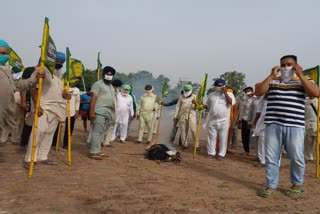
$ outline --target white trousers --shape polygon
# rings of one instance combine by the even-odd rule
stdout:
[[[112,141],[116,139],[117,135],[117,130],[119,127],[120,133],[120,140],[125,141],[125,140],[127,136],[127,131],[128,123],[115,123],[114,129],[113,132],[112,139],[111,139]]]
[[[217,137],[219,134],[219,141],[220,145],[219,152],[219,156],[225,157],[227,149],[228,135],[229,127],[230,123],[229,120],[225,120],[208,127],[208,137],[207,150],[209,155],[211,155],[215,156],[216,154],[216,147]]]
[[[111,125],[108,127],[108,129],[105,134],[104,139],[104,140],[103,144],[105,145],[109,145],[112,139],[115,126]]]
[[[38,118],[38,126],[36,142],[35,156],[34,161],[38,161],[47,160],[48,158],[48,154],[50,150],[55,130],[56,130],[58,124],[58,120],[57,116],[53,113],[45,110],[43,115],[42,116]],[[29,139],[27,151],[25,158],[26,163],[31,161],[32,146],[33,136],[34,126],[33,128]]]
[[[258,153],[258,157],[259,159],[261,164],[265,164],[265,135],[263,134],[259,136],[258,141],[258,149],[257,147]]]

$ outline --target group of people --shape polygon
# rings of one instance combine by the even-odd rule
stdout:
[[[107,146],[119,137],[121,143],[125,143],[128,136],[131,121],[136,117],[139,121],[138,139],[134,142],[141,145],[145,129],[147,133],[146,144],[152,144],[152,140],[155,130],[156,113],[161,105],[165,106],[176,105],[173,120],[172,131],[169,140],[173,145],[178,128],[180,131],[179,144],[183,150],[189,146],[187,141],[189,130],[195,143],[196,141],[197,114],[195,106],[195,95],[192,85],[184,85],[180,97],[169,103],[163,103],[158,96],[153,93],[154,87],[148,83],[145,87],[145,93],[139,99],[138,105],[131,86],[113,78],[117,70],[110,66],[104,67],[101,79],[95,82],[85,93],[80,96],[80,91],[71,83],[69,92],[65,90],[64,83],[62,79],[62,68],[65,61],[65,54],[57,51],[56,65],[53,74],[45,67],[40,71],[40,64],[26,69],[21,78],[15,79],[8,65],[10,47],[4,40],[0,40],[0,92],[1,96],[0,119],[0,142],[8,141],[8,137],[22,136],[20,140],[22,147],[27,147],[24,163],[26,169],[30,168],[33,138],[35,106],[40,98],[40,107],[38,111],[38,128],[36,139],[35,162],[39,164],[55,164],[47,158],[51,148],[57,141],[57,134],[61,124],[67,124],[67,100],[70,100],[70,130],[72,134],[76,118],[81,115],[85,132],[89,131],[88,141],[89,157],[96,160],[102,160],[106,155],[101,152],[101,146]],[[313,148],[316,134],[317,108],[317,98],[319,94],[319,89],[312,80],[304,75],[302,67],[298,64],[296,55],[286,55],[280,59],[280,66],[273,67],[270,75],[265,80],[255,85],[255,92],[251,86],[244,89],[245,99],[239,106],[231,89],[227,89],[225,79],[216,79],[214,83],[215,90],[208,95],[205,107],[206,116],[203,126],[207,129],[207,158],[220,160],[224,159],[231,146],[235,126],[241,130],[241,137],[245,154],[250,154],[250,141],[254,142],[257,158],[265,168],[267,185],[258,195],[262,197],[268,197],[274,194],[278,184],[279,170],[282,151],[285,150],[290,160],[290,172],[292,185],[286,194],[290,197],[299,197],[305,192],[302,188],[305,168],[305,161],[313,161]],[[68,126],[65,125],[64,149],[68,147]],[[42,90],[38,98],[38,81],[41,77],[43,81]],[[90,127],[86,124],[90,119]]]

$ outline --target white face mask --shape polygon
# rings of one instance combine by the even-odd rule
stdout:
[[[190,91],[184,91],[183,94],[184,97],[189,97],[192,93],[191,89]]]
[[[111,81],[113,78],[113,76],[105,75],[104,74],[104,79],[107,80]]]
[[[295,77],[295,73],[293,69],[291,68],[293,67],[282,67],[280,73],[281,71],[281,77],[285,83],[288,83],[291,79]]]

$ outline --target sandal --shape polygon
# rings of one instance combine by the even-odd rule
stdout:
[[[47,159],[47,160],[38,161],[37,163],[44,165],[58,165],[58,163],[54,161],[50,160]]]
[[[259,196],[263,198],[268,198],[270,196],[274,195],[274,191],[273,191],[269,189],[265,189],[261,191],[258,193],[258,197]]]
[[[305,191],[302,189],[300,189],[296,190],[291,188],[284,194],[287,196],[291,198],[295,198],[294,199],[301,197],[304,193]]]
[[[101,152],[100,152],[96,154],[100,156],[103,157],[109,157],[109,156]]]
[[[89,154],[89,158],[96,160],[103,160],[103,156],[102,156],[97,153],[95,154]]]

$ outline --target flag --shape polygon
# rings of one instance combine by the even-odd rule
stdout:
[[[168,96],[168,90],[167,92],[168,86],[168,85],[166,81],[165,81],[162,88],[162,96],[163,98]]]
[[[77,82],[83,75],[85,71],[84,65],[83,65],[81,61],[73,58],[71,58],[71,54],[69,49],[67,46],[66,53],[66,71],[63,75],[63,78],[65,82],[69,81],[71,83]]]
[[[101,70],[102,66],[101,62],[100,61],[100,51],[98,54],[97,65],[98,63],[97,70]]]
[[[319,64],[318,66],[311,68],[307,69],[303,71],[304,75],[309,76],[315,83],[315,84],[319,86],[320,81],[319,80]]]
[[[100,78],[100,73],[102,66],[101,62],[100,61],[100,52],[98,52],[98,57],[97,62],[98,66],[97,64],[97,71],[96,69],[97,75],[97,80],[101,79]]]
[[[207,78],[207,74],[205,74],[205,76],[200,87],[200,88],[197,93],[195,101],[196,101],[195,105],[197,110],[203,110],[203,106],[204,98],[206,91]]]
[[[23,65],[21,58],[19,57],[15,51],[11,48],[9,54],[9,63],[12,68],[11,69],[14,73],[18,73],[22,71],[23,72],[25,68]]]
[[[54,42],[50,35],[49,30],[49,23],[48,25],[49,20],[46,16],[45,21],[43,36],[43,43],[41,46],[41,60],[52,74],[53,74],[54,70],[55,70],[56,52],[56,47]]]

